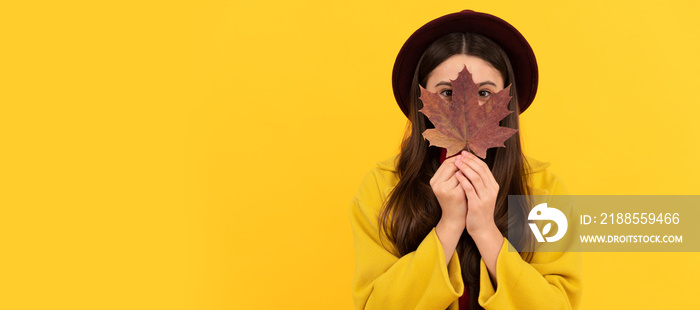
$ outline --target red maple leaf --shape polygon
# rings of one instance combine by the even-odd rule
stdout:
[[[439,94],[430,92],[421,86],[421,100],[424,106],[419,111],[426,115],[436,128],[423,131],[423,136],[430,141],[430,145],[442,147],[447,149],[447,158],[463,150],[468,150],[485,160],[487,148],[496,147],[505,147],[504,142],[518,131],[515,129],[500,126],[499,122],[512,112],[506,108],[510,100],[510,85],[497,93],[491,95],[484,104],[479,104],[478,85],[473,82],[472,76],[465,66],[458,76],[456,80],[452,80],[452,103],[443,100]]]

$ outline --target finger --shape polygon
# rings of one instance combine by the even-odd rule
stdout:
[[[474,169],[467,165],[462,161],[457,161],[457,165],[461,172],[469,181],[475,190],[479,197],[484,197],[487,190],[485,185],[482,179],[479,175]]]
[[[431,185],[434,182],[442,179],[442,175],[444,170],[445,170],[444,165],[440,165],[434,174],[430,181],[431,181]]]
[[[479,198],[473,186],[468,179],[464,175],[461,171],[458,171],[455,175],[458,180],[460,185],[465,193],[468,200],[469,201],[475,202],[479,200]]]
[[[434,176],[435,180],[439,182],[444,182],[448,179],[451,178],[458,169],[455,165],[454,163],[456,159],[456,157],[451,157],[453,158],[446,159],[441,165],[436,172]]]
[[[467,152],[463,161],[466,164],[478,173],[484,184],[488,188],[497,188],[498,184],[495,179],[492,172],[486,163],[482,160],[476,156],[472,154]]]
[[[445,185],[449,187],[447,188],[453,189],[459,186],[459,181],[456,177],[456,174],[453,174],[450,178],[445,181],[444,182]]]

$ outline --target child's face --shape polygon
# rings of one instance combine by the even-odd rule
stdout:
[[[479,86],[478,90],[478,94],[480,98],[480,104],[484,104],[491,94],[498,92],[504,88],[504,82],[500,72],[483,59],[473,56],[460,54],[452,56],[439,65],[429,74],[425,89],[431,92],[437,92],[445,101],[451,101],[452,89],[451,81],[457,78],[459,73],[466,64],[467,69],[472,75],[473,81]]]

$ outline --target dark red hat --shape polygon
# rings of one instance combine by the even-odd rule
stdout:
[[[503,49],[508,56],[514,71],[518,94],[520,114],[533,102],[537,90],[538,82],[538,67],[534,53],[529,44],[519,31],[505,21],[495,16],[470,10],[458,12],[446,15],[431,21],[414,32],[408,39],[400,50],[394,65],[392,79],[394,95],[403,113],[408,116],[409,96],[413,75],[421,55],[433,41],[448,34],[458,32],[470,32],[483,35],[495,42]]]

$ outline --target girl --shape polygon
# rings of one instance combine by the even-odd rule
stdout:
[[[569,309],[578,307],[581,298],[580,255],[572,252],[544,253],[529,252],[534,243],[525,221],[530,207],[523,205],[518,213],[519,220],[508,223],[507,195],[555,195],[568,194],[561,180],[546,169],[548,164],[522,155],[519,133],[506,140],[505,147],[489,148],[485,161],[464,151],[447,159],[445,149],[429,145],[421,133],[434,125],[419,111],[422,107],[419,85],[450,102],[452,93],[451,82],[465,66],[479,88],[478,95],[482,103],[509,84],[512,98],[508,108],[513,112],[501,122],[501,126],[519,129],[518,117],[531,103],[536,93],[538,72],[534,54],[524,37],[510,24],[492,15],[470,11],[462,11],[433,20],[416,31],[406,42],[399,53],[393,69],[393,88],[398,104],[410,122],[399,154],[380,163],[367,174],[351,204],[350,213],[355,243],[356,267],[352,291],[356,309]],[[519,240],[509,240],[505,236],[509,229],[523,231]],[[508,251],[509,245],[521,252]]]

